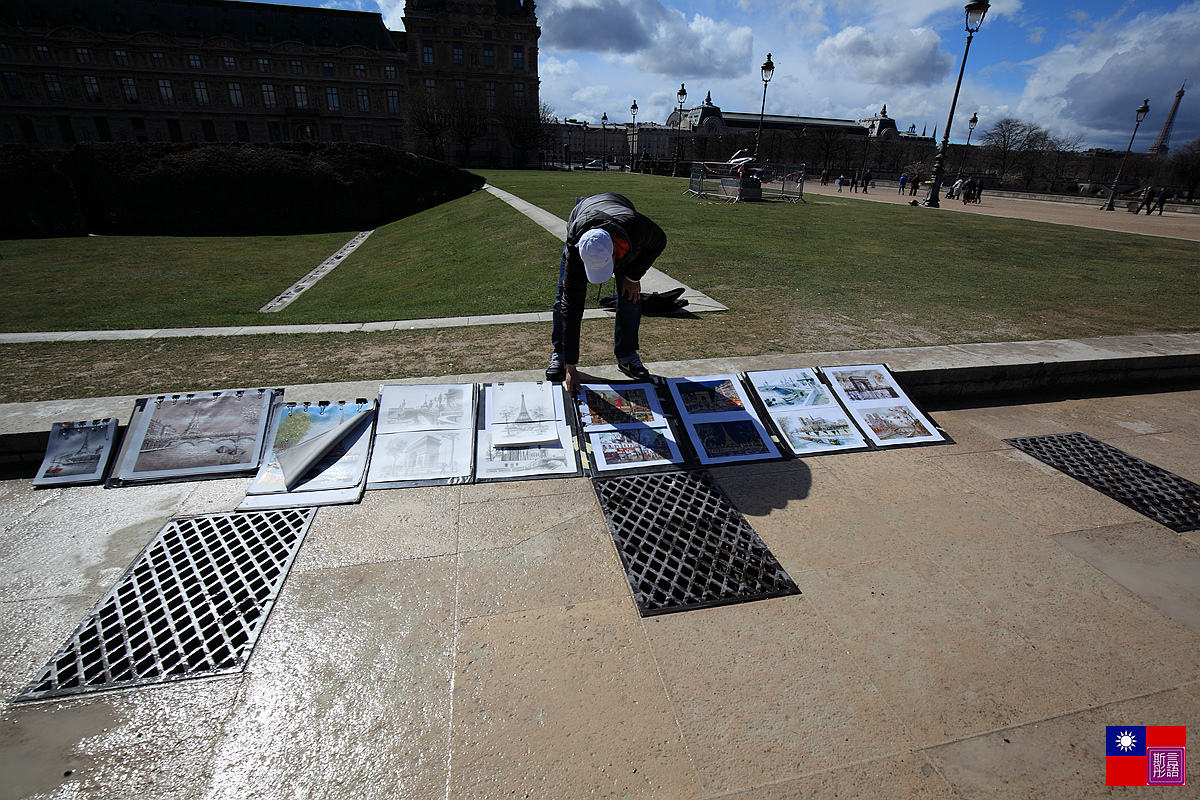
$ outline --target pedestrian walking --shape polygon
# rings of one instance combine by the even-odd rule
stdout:
[[[1162,215],[1166,200],[1168,196],[1168,189],[1164,186],[1160,191],[1156,199],[1155,206],[1160,216]]]
[[[846,181],[844,175],[839,175],[837,180],[838,192],[841,193]]]
[[[1136,214],[1140,213],[1143,207],[1147,209],[1147,215],[1150,215],[1154,202],[1155,195],[1153,186],[1148,186],[1144,194],[1141,202],[1134,213]]]
[[[850,181],[850,187],[853,192],[857,193],[858,189],[859,176],[860,174],[858,170],[855,170],[852,174]]]
[[[863,172],[862,184],[863,192],[864,194],[868,193],[868,189],[872,178],[872,172],[868,169]]]
[[[903,195],[906,185],[907,179],[907,175],[902,175],[899,180],[898,187],[898,194]]]
[[[829,181],[829,171],[826,169],[822,171],[820,179],[821,181],[821,185],[824,186],[828,185]]]

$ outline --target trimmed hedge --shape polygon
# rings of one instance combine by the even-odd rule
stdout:
[[[0,205],[0,238],[11,239],[85,235],[86,225],[71,181],[57,168],[58,154],[32,150],[20,144],[0,144]]]
[[[371,229],[482,188],[484,178],[448,165],[388,147],[358,143],[220,143],[192,145],[125,143],[79,143],[61,156],[57,169],[71,181],[89,232],[108,234],[209,235],[264,235]]]

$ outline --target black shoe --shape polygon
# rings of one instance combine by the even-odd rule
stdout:
[[[564,381],[566,376],[566,370],[559,353],[553,353],[551,357],[549,365],[545,371],[546,379],[551,382],[558,383]]]
[[[646,381],[650,379],[651,373],[644,367],[637,353],[633,354],[617,361],[618,368],[623,374],[632,379],[639,381]]]

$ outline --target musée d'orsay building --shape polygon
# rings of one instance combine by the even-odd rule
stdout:
[[[488,108],[538,109],[538,29],[533,0],[406,0],[403,32],[388,30],[379,13],[221,0],[0,0],[0,142],[22,143],[34,148],[64,148],[80,141],[198,142],[355,141],[418,149],[406,117],[410,98],[481,98]],[[510,154],[500,127],[492,124],[474,147],[507,158]]]

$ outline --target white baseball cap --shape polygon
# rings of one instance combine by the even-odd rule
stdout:
[[[581,236],[577,245],[577,249],[584,264],[585,270],[589,283],[602,284],[612,277],[614,271],[613,242],[609,233],[600,229],[593,229],[586,232]]]

